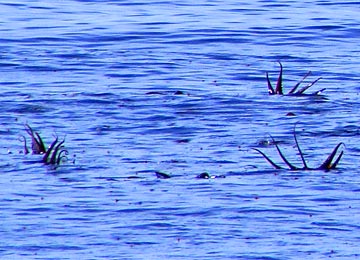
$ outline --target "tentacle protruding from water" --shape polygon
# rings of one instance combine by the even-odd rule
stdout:
[[[52,154],[50,160],[51,161],[45,162],[52,165],[53,165],[57,164],[59,157],[59,156],[61,153],[62,146],[65,141],[64,139],[63,141],[59,142],[54,148],[52,152]]]
[[[46,149],[45,145],[39,133],[34,131],[28,124],[25,124],[25,128],[26,132],[30,135],[32,144],[32,154],[43,154],[42,160],[41,160],[44,164],[49,165],[59,165],[68,154],[68,151],[64,149],[65,137],[61,142],[56,135],[54,141],[50,145],[48,149]],[[30,153],[27,147],[26,138],[21,135],[19,140],[24,142],[24,154]]]
[[[19,137],[19,141],[23,142],[24,144],[24,151],[23,149],[24,154],[29,154],[29,150],[27,146],[27,141],[24,135],[20,135]]]
[[[313,168],[308,166],[301,148],[300,148],[296,135],[295,126],[294,128],[294,138],[297,149],[300,155],[302,166],[303,167],[298,167],[289,162],[285,156],[282,152],[272,136],[271,137],[279,155],[288,168],[284,168],[275,163],[272,159],[263,152],[256,148],[252,148],[256,151],[262,155],[266,160],[268,162],[276,169],[280,169],[301,170],[322,170],[327,171],[335,169],[340,161],[344,153],[345,152],[341,150],[339,154],[339,150],[341,146],[345,146],[343,142],[341,142],[334,148],[332,152],[322,164],[318,167]],[[338,155],[337,157],[335,156]]]
[[[266,76],[268,88],[269,95],[284,95],[283,92],[283,67],[281,63],[282,62],[278,62],[280,66],[280,70],[276,85],[276,88],[274,89],[271,83],[268,72],[266,72]],[[300,81],[293,87],[291,89],[286,95],[293,95],[297,96],[301,95],[305,95],[307,94],[303,93],[315,84],[322,78],[320,77],[318,78],[312,82],[298,90],[299,87],[308,76],[311,75],[311,71],[308,71]],[[318,91],[312,93],[309,95],[318,95],[323,92],[325,88]]]
[[[335,157],[338,152],[338,151],[341,146],[345,146],[346,145],[342,142],[336,146],[332,152],[323,163],[319,168],[319,169],[324,170],[328,170],[335,169],[342,157],[344,153],[344,151],[341,151],[337,158],[336,158],[334,162],[334,159]]]
[[[56,165],[60,165],[61,162],[65,159],[67,159],[67,155],[69,154],[67,150],[64,149],[60,150],[60,151],[57,157],[56,164]]]
[[[34,154],[42,154],[46,153],[46,150],[45,145],[43,141],[38,132],[36,132],[27,124],[25,124],[25,128],[26,132],[30,135],[32,144],[31,146],[33,155]]]

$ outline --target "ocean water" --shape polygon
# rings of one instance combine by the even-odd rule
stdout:
[[[359,3],[352,1],[254,1],[250,2],[205,0],[201,1],[102,1],[76,0],[50,1],[27,0],[23,1],[3,1],[0,5],[0,109],[0,173],[0,259],[297,259],[360,259],[359,243],[360,239],[359,115],[360,47]],[[344,142],[344,154],[336,170],[331,171],[274,169],[254,148],[259,149],[283,166],[271,136],[294,165],[301,166],[301,159],[296,149],[294,135],[294,124],[297,137],[308,165],[317,168],[339,142]],[[58,167],[42,164],[41,155],[24,154],[23,135],[31,142],[24,125],[29,124],[49,145],[55,137],[64,138],[68,156]],[[320,96],[269,96],[267,88],[266,71],[274,85],[279,73],[279,61],[283,64],[284,91],[288,91],[309,71],[313,71],[304,84],[322,77],[307,93],[327,88]],[[195,177],[204,172],[219,178],[201,179]],[[172,178],[160,179],[155,172],[168,173]]]

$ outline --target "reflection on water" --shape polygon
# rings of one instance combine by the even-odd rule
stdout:
[[[0,254],[2,259],[176,259],[296,259],[300,257],[319,259],[333,257],[352,259],[358,257],[359,231],[359,179],[357,175],[359,126],[358,82],[359,60],[357,5],[350,2],[317,1],[305,4],[286,1],[279,3],[259,1],[248,3],[205,1],[200,2],[82,1],[67,0],[59,2],[17,1],[1,3],[0,44],[1,123],[0,136],[0,163],[3,175],[0,180],[1,238]],[[251,148],[260,148],[272,158],[278,158],[269,134],[275,137],[293,165],[299,162],[293,140],[293,128],[296,121],[299,140],[306,159],[313,165],[320,165],[339,141],[346,144],[345,154],[336,170],[328,172],[275,170]],[[41,156],[23,153],[23,144],[18,137],[25,134],[25,123],[31,125],[44,139],[65,138],[65,148],[69,151],[68,160],[55,170],[41,163]],[[321,96],[268,96],[265,72],[278,75],[278,60],[284,64],[284,89],[291,89],[307,71],[312,70],[312,79],[322,77],[314,90],[326,88]],[[225,178],[195,178],[204,172]],[[156,172],[168,173],[172,178],[157,178]]]

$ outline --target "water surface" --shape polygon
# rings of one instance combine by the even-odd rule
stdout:
[[[28,1],[6,1],[0,4],[0,73],[1,95],[0,161],[2,176],[0,180],[1,234],[0,254],[2,259],[275,259],[324,258],[355,259],[359,257],[358,246],[360,240],[359,201],[360,180],[358,176],[359,130],[359,5],[355,2],[313,1],[254,1],[250,3],[203,1],[64,1],[47,3]],[[346,144],[345,154],[337,170],[328,172],[275,170],[251,148],[259,148],[280,163],[269,135],[273,135],[294,164],[302,163],[294,147],[293,130],[296,122],[299,141],[310,166],[318,167],[339,141]],[[24,123],[30,124],[49,145],[55,135],[66,139],[65,145],[69,153],[68,160],[55,170],[41,163],[38,155],[24,155],[19,136],[25,134]],[[284,86],[288,91],[310,69],[312,73],[307,82],[323,77],[311,90],[326,89],[321,97],[268,96],[265,71],[275,83],[279,69],[278,60],[284,65]],[[203,180],[195,177],[203,172],[226,177]],[[171,174],[171,179],[157,179],[156,170]]]

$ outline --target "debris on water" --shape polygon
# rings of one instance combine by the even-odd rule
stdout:
[[[211,175],[207,172],[204,172],[196,176],[196,178],[201,179],[210,179],[221,178],[225,178],[225,175]]]
[[[296,116],[296,114],[292,112],[289,112],[285,115],[288,116]]]

